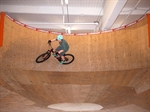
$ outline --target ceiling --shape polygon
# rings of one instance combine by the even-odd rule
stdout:
[[[65,0],[0,0],[0,11],[6,12],[9,16],[18,21],[29,26],[40,29],[55,32],[69,33],[68,32],[67,28],[70,27],[71,31],[71,33],[93,33],[106,30],[118,28],[134,22],[144,16],[145,14],[150,13],[150,0],[68,0],[68,4],[65,3]]]

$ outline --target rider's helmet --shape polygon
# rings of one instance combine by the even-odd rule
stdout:
[[[62,40],[63,38],[63,36],[62,35],[58,35],[56,39],[57,40]]]

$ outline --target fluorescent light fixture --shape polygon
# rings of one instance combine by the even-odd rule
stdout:
[[[63,5],[63,0],[61,0],[61,4]]]
[[[65,0],[65,3],[68,4],[68,0]]]
[[[71,28],[69,26],[65,28],[66,32],[70,34],[71,34]]]
[[[68,29],[67,28],[69,35],[71,32],[71,30],[69,26]]]

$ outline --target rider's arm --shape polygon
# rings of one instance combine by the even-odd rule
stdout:
[[[58,40],[54,39],[51,39],[53,40],[48,40],[48,43],[50,43]]]
[[[56,39],[52,39],[51,42],[56,41]]]

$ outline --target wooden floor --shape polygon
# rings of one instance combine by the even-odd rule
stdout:
[[[70,49],[68,52],[75,56],[75,61],[69,65],[61,65],[52,57],[44,63],[37,64],[35,61],[36,57],[48,49],[47,40],[57,37],[55,34],[49,34],[28,29],[15,23],[5,16],[4,36],[3,45],[0,49],[0,112],[60,112],[62,111],[47,108],[47,105],[61,103],[94,103],[103,106],[103,109],[95,112],[150,112],[150,49],[148,46],[148,40],[147,20],[146,18],[140,22],[128,28],[118,31],[95,35],[77,36],[65,36],[65,39],[70,43]],[[53,43],[54,48],[59,44]]]
[[[94,103],[99,104],[103,106],[103,110],[107,110],[105,111],[116,109],[126,109],[126,107],[131,106],[131,109],[138,111],[134,108],[137,107],[141,109],[141,112],[146,112],[150,111],[150,68],[144,68],[131,70],[113,71],[91,72],[55,72],[43,71],[25,70],[10,68],[0,68],[1,74],[0,80],[1,94],[1,106],[0,104],[1,109],[8,110],[11,108],[16,109],[20,109],[20,104],[22,103],[21,109],[27,106],[32,106],[29,108],[35,108],[46,109],[47,105],[54,104],[65,102],[80,103]]]

